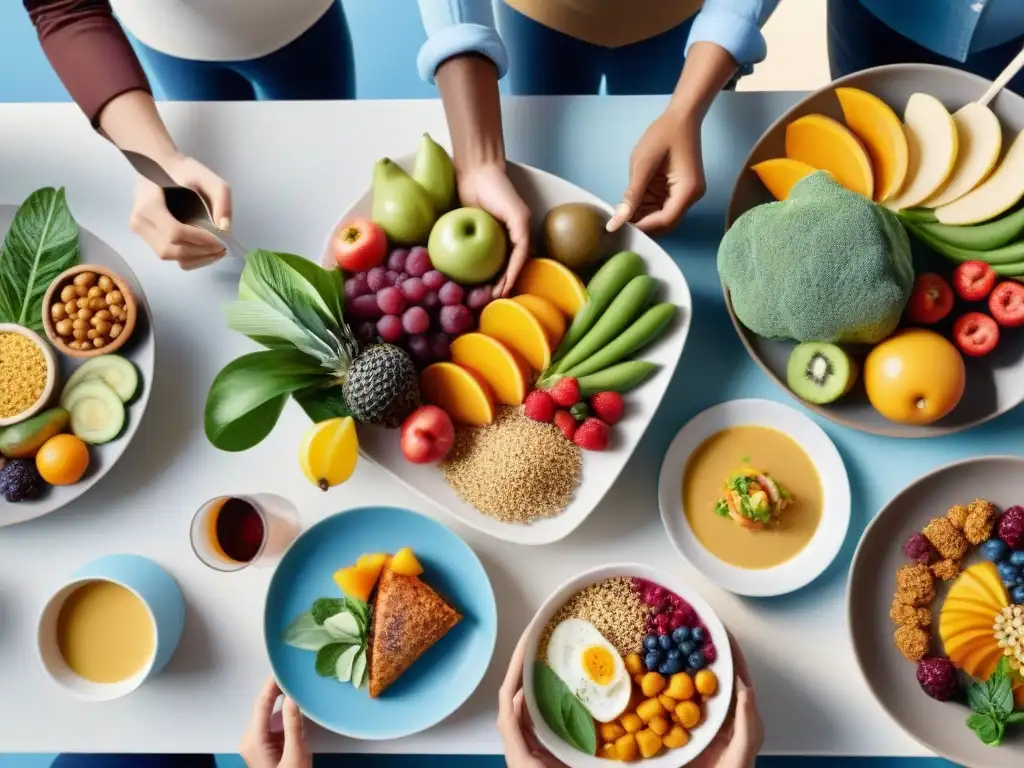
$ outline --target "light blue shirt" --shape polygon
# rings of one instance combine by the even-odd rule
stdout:
[[[421,14],[428,36],[418,55],[418,70],[423,79],[432,83],[437,69],[444,61],[459,55],[474,53],[485,56],[495,63],[501,78],[508,69],[508,54],[495,28],[491,0],[418,0]],[[693,22],[686,49],[698,42],[710,42],[718,44],[730,53],[745,71],[765,58],[767,50],[760,28],[781,0],[706,0]]]
[[[972,53],[999,45],[1024,34],[1024,0],[861,0],[862,5],[886,25],[920,45],[948,58],[962,62]]]

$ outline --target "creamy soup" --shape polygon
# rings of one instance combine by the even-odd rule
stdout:
[[[759,426],[738,426],[723,430],[707,438],[692,454],[685,469],[682,484],[683,507],[690,526],[699,542],[716,557],[734,566],[752,569],[771,568],[789,560],[802,550],[814,535],[821,518],[823,498],[821,480],[809,456],[795,441],[778,430]],[[732,519],[716,514],[715,507],[727,478],[745,467],[753,467],[777,480],[792,496],[792,503],[780,513],[776,522],[762,529],[747,530],[738,526]]]
[[[152,619],[146,606],[134,593],[122,586],[108,581],[89,581],[77,589],[67,598],[59,613],[57,625],[57,640],[60,653],[70,669],[81,678],[97,683],[115,683],[130,678],[144,668],[154,653],[155,643],[155,631]]]

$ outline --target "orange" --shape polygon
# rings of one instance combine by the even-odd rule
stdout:
[[[538,320],[547,334],[552,347],[557,346],[566,331],[566,321],[564,316],[553,303],[543,297],[530,294],[524,294],[512,298],[513,300],[525,306]]]
[[[481,426],[492,423],[495,417],[495,408],[492,396],[486,384],[479,377],[460,365],[449,362],[441,362],[430,365],[421,372],[419,380],[422,397],[426,403],[436,405],[448,413],[452,420],[472,426]]]
[[[479,331],[484,334],[500,341],[523,357],[534,371],[544,371],[551,363],[552,351],[548,336],[543,327],[533,314],[525,306],[510,299],[498,299],[487,305],[481,314],[479,322]]]
[[[70,485],[78,482],[86,472],[90,459],[88,448],[82,440],[72,434],[59,434],[49,439],[41,446],[36,455],[37,470],[44,481],[51,485]]]
[[[518,277],[514,287],[516,294],[529,294],[539,296],[548,300],[567,316],[572,317],[580,310],[587,300],[586,288],[580,279],[571,269],[552,259],[533,258],[528,260]]]
[[[461,335],[453,341],[450,348],[451,361],[475,373],[487,383],[499,403],[513,406],[522,404],[526,396],[532,377],[530,366],[519,356],[498,340],[481,333],[474,332]]]

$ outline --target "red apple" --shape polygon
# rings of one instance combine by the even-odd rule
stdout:
[[[382,228],[370,220],[360,218],[347,222],[339,227],[333,239],[331,248],[335,261],[340,268],[349,272],[360,272],[368,270],[383,263],[387,250],[387,238]]]
[[[430,463],[439,461],[447,455],[454,443],[454,425],[448,414],[442,409],[433,405],[426,405],[418,408],[407,417],[401,427],[401,448],[405,459],[412,463]]]

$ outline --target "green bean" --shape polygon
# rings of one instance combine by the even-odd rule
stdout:
[[[658,369],[658,365],[645,361],[626,361],[612,366],[601,371],[583,377],[578,380],[581,396],[585,398],[597,393],[606,391],[625,392],[635,388],[645,380]]]
[[[1024,207],[1001,218],[983,224],[973,225],[949,225],[937,223],[919,225],[921,229],[938,239],[953,246],[980,251],[990,251],[1012,243],[1024,232]]]
[[[610,343],[581,363],[566,371],[564,375],[579,378],[601,370],[628,357],[657,339],[667,326],[675,314],[676,306],[670,303],[662,303],[651,307]]]

